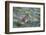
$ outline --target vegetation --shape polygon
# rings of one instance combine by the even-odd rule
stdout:
[[[13,7],[13,26],[14,28],[19,27],[39,27],[40,25],[40,8],[36,8],[24,7]],[[26,16],[26,17],[25,18],[25,16]],[[24,18],[23,19],[23,17],[24,17]],[[17,21],[16,22],[16,20],[17,20]],[[27,20],[27,21],[26,22],[26,20]]]

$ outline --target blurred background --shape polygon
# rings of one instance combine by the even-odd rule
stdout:
[[[36,8],[26,7],[13,7],[13,28],[20,27],[39,27],[40,25],[40,8]]]

